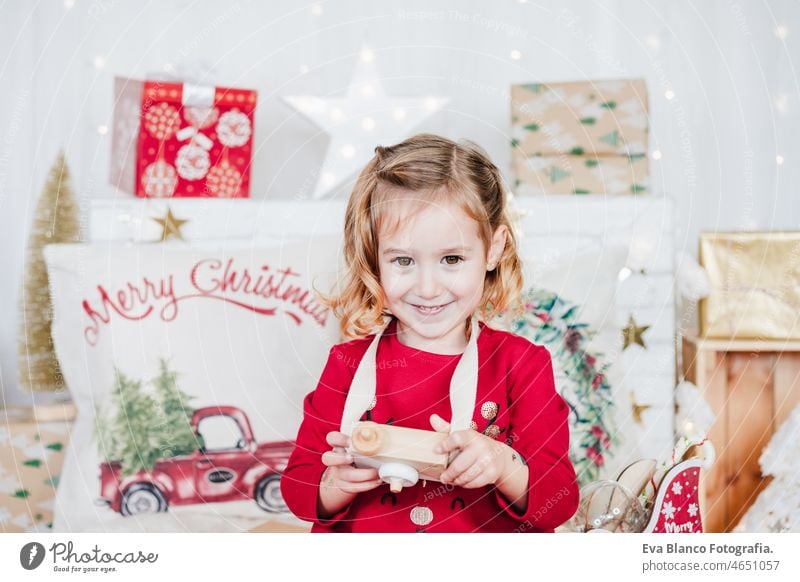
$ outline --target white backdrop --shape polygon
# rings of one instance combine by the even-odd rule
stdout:
[[[697,233],[706,229],[795,229],[800,227],[800,84],[796,68],[800,61],[800,4],[791,0],[691,2],[685,1],[422,1],[372,2],[353,0],[321,2],[221,2],[177,0],[144,3],[119,0],[54,0],[32,3],[11,0],[0,7],[0,304],[0,389],[7,402],[27,402],[16,386],[17,306],[28,226],[47,171],[60,148],[65,148],[80,199],[119,196],[108,183],[113,78],[116,74],[138,78],[168,69],[190,72],[196,81],[258,89],[252,193],[253,198],[308,198],[325,153],[327,137],[280,99],[290,95],[343,96],[363,43],[372,48],[386,93],[404,97],[443,95],[452,99],[445,108],[416,129],[476,140],[486,148],[509,178],[509,85],[522,82],[645,77],[649,86],[651,118],[651,181],[655,194],[673,197],[677,211],[677,248],[695,252]]]

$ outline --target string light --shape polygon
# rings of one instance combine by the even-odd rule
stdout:
[[[106,135],[108,133],[109,129],[107,125],[99,125],[97,129],[98,134],[102,135]]]
[[[308,73],[309,71],[309,66],[304,64],[300,66],[299,71],[300,73],[304,75]]]
[[[784,161],[784,157],[781,155],[777,155],[776,157],[776,161],[777,165],[783,165]]]
[[[321,16],[323,13],[323,8],[321,4],[316,3],[312,5],[311,10],[311,14],[314,16]]]
[[[662,153],[659,151],[661,150],[654,150],[652,153],[652,159],[655,160],[660,160],[662,157]]]
[[[94,57],[93,62],[95,68],[97,69],[101,69],[105,66],[106,62],[106,60],[103,56],[99,55]]]
[[[361,122],[361,126],[364,130],[368,131],[372,131],[375,128],[376,124],[374,119],[370,117],[364,117]]]
[[[510,55],[511,59],[516,60],[520,60],[522,56],[522,53],[518,50],[515,49],[511,51]]]
[[[373,62],[375,58],[375,54],[370,48],[365,48],[361,50],[360,56],[363,62],[368,63]]]
[[[406,110],[401,108],[397,108],[393,110],[393,118],[398,121],[401,121],[405,119],[407,114]]]
[[[776,35],[779,39],[784,40],[788,35],[788,29],[785,25],[781,24],[776,27],[775,32]]]
[[[426,109],[430,111],[434,111],[438,109],[440,105],[440,100],[434,97],[429,97],[425,99],[424,105]]]
[[[65,9],[70,9],[74,7],[75,1],[76,0],[64,0],[63,3]]]
[[[786,112],[788,108],[788,98],[789,100],[788,94],[782,93],[775,98],[775,106],[778,111],[782,113]]]
[[[656,34],[652,34],[647,36],[646,41],[645,41],[648,47],[654,50],[660,49],[660,39]]]
[[[342,147],[340,151],[342,156],[346,158],[352,158],[355,154],[356,150],[354,146],[350,144],[347,144]]]
[[[618,276],[618,282],[622,282],[629,278],[632,274],[632,270],[628,267],[624,267],[619,271]]]
[[[675,97],[675,93],[670,89],[666,90],[668,91],[665,91],[664,95],[667,100],[671,100]]]

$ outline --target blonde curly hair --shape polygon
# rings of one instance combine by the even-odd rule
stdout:
[[[385,309],[385,298],[379,276],[378,251],[378,234],[382,228],[392,231],[409,217],[392,215],[390,202],[401,199],[410,204],[412,214],[431,204],[455,204],[480,225],[479,232],[488,253],[493,233],[504,224],[507,228],[506,243],[495,269],[487,272],[478,312],[479,317],[486,321],[498,315],[517,316],[523,311],[520,296],[522,285],[522,266],[517,249],[517,242],[506,208],[507,193],[498,170],[483,149],[475,143],[464,140],[456,142],[434,134],[419,134],[393,146],[375,148],[375,154],[359,175],[347,205],[344,232],[344,252],[345,272],[336,285],[337,293],[329,295],[318,291],[322,304],[330,308],[339,320],[342,338],[351,339],[367,336],[384,323],[384,317],[391,314]]]

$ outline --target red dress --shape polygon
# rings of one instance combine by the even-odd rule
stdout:
[[[480,322],[481,332],[478,338],[479,376],[472,428],[511,446],[529,466],[528,504],[524,514],[518,514],[507,499],[493,486],[471,489],[427,481],[393,494],[385,484],[361,494],[329,520],[320,521],[317,512],[320,479],[325,468],[320,455],[333,448],[325,442],[328,431],[339,431],[346,396],[357,366],[374,336],[354,340],[333,347],[318,385],[304,400],[304,419],[297,434],[296,445],[280,483],[285,502],[298,518],[313,522],[312,532],[551,532],[575,513],[579,495],[575,471],[568,457],[569,437],[567,406],[555,389],[551,358],[546,348],[514,334],[493,329]],[[404,345],[397,339],[395,318],[384,333],[377,350],[376,400],[361,419],[432,431],[428,418],[435,412],[447,421],[451,415],[449,399],[450,380],[461,355],[434,354]]]

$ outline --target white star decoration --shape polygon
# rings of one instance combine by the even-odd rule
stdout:
[[[385,94],[374,62],[375,56],[371,50],[364,48],[361,52],[346,97],[291,96],[283,98],[287,103],[329,134],[331,139],[313,196],[318,199],[360,170],[374,154],[374,148],[379,145],[387,146],[393,145],[409,135],[410,131],[428,117],[439,110],[448,102],[449,98],[434,96],[415,98],[390,97]]]
[[[671,502],[667,502],[663,504],[662,513],[665,517],[667,521],[674,519],[675,509]]]
[[[698,511],[698,506],[696,503],[692,503],[688,506],[687,511],[690,517],[694,517],[697,515]]]
[[[672,490],[673,494],[678,495],[680,495],[682,491],[682,485],[678,482],[677,481],[672,485]]]

